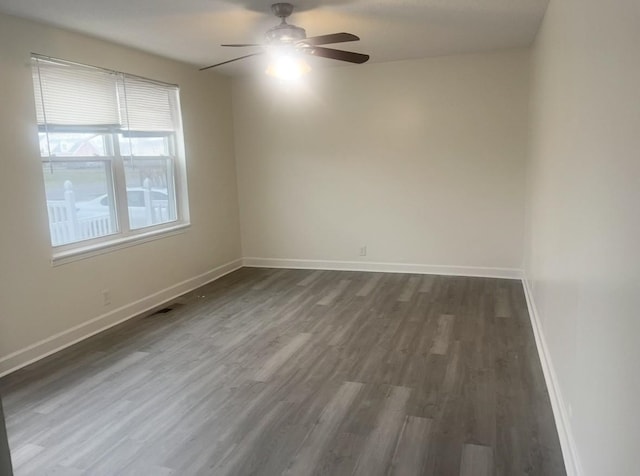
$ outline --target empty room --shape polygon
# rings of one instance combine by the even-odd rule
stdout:
[[[414,475],[459,476],[511,475],[634,476],[640,468],[640,316],[640,3],[635,0],[303,0],[281,3],[253,0],[116,1],[0,0],[0,476]]]

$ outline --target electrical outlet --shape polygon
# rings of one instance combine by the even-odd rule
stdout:
[[[103,301],[103,305],[106,306],[110,305],[111,303],[111,294],[109,289],[105,289],[103,290],[102,291]]]
[[[362,256],[366,256],[367,254],[367,246],[363,246],[361,247],[360,248],[359,255]]]

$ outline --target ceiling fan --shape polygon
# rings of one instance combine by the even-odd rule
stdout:
[[[282,56],[287,57],[292,54],[304,54],[352,63],[361,64],[369,60],[369,55],[354,52],[323,47],[319,45],[323,45],[354,41],[360,41],[359,37],[350,33],[337,33],[312,37],[307,37],[305,29],[286,22],[286,18],[290,16],[294,7],[291,3],[276,3],[271,6],[272,13],[281,19],[281,23],[265,32],[265,44],[223,44],[222,47],[262,47],[262,51],[249,54],[233,59],[205,67],[199,69],[202,71],[247,58],[264,54],[268,52],[276,52]]]

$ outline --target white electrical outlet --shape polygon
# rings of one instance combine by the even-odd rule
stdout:
[[[366,256],[367,254],[367,246],[363,246],[359,248],[361,249],[360,250],[359,255],[362,256]]]
[[[103,305],[106,306],[110,305],[111,303],[111,294],[109,289],[105,289],[103,290],[102,291],[103,301]]]

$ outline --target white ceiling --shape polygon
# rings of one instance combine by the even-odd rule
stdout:
[[[371,55],[371,63],[463,53],[470,53],[528,46],[533,41],[549,0],[290,0],[296,7],[289,22],[306,29],[309,36],[345,31],[358,35],[362,41],[333,46]],[[220,43],[261,42],[264,31],[280,21],[270,13],[270,0],[0,0],[0,11],[45,22],[200,66],[224,61],[257,50],[249,48],[221,48]],[[222,74],[240,74],[258,70],[258,59],[251,58],[216,69]],[[343,64],[336,61],[314,58],[314,67]]]

